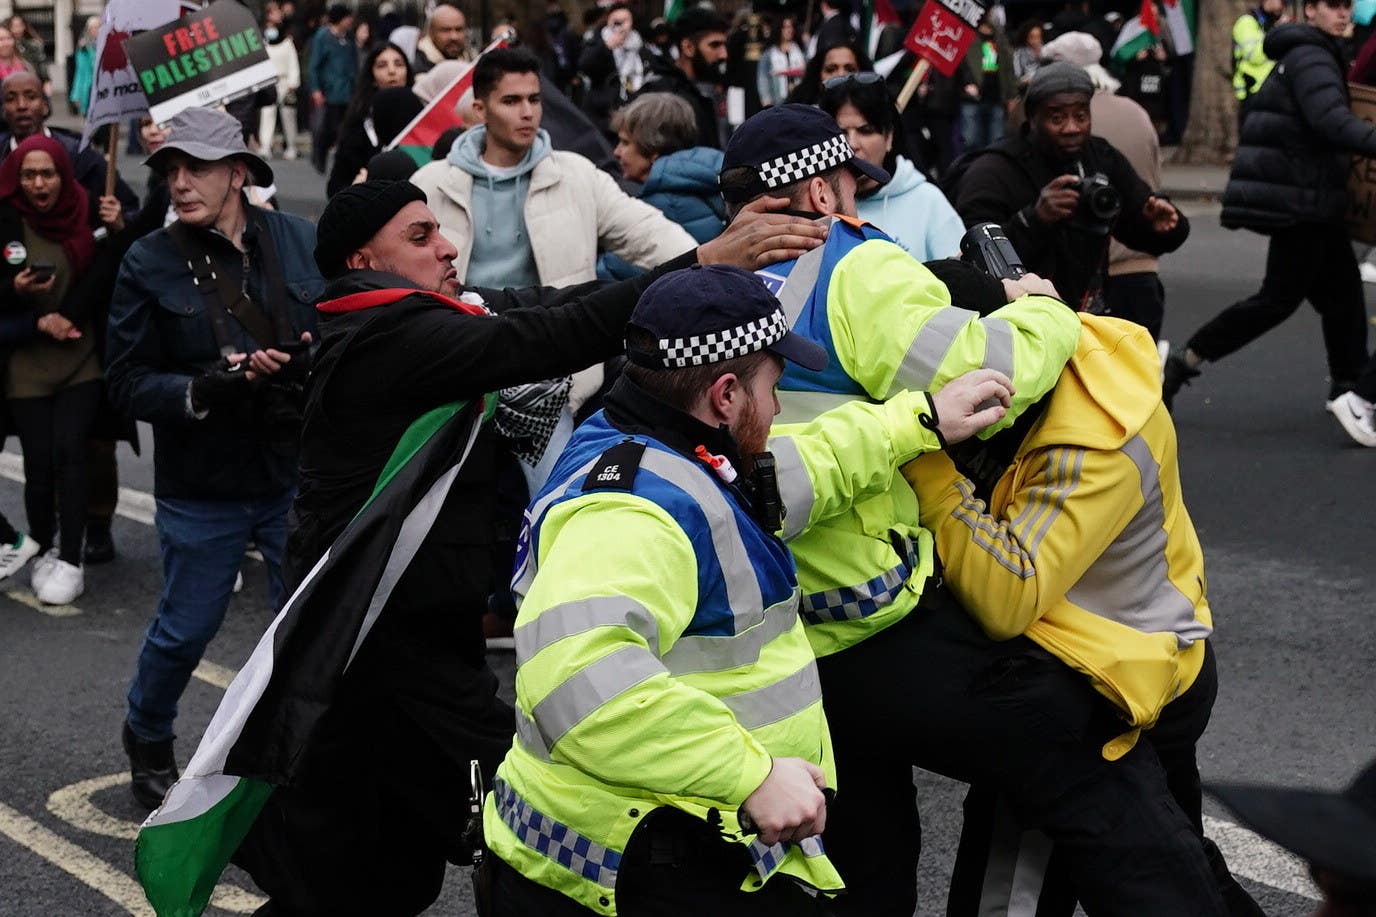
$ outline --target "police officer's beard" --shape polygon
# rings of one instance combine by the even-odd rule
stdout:
[[[752,458],[755,454],[766,451],[770,427],[768,420],[752,399],[747,404],[731,431],[744,465],[743,472],[748,473],[753,465]]]

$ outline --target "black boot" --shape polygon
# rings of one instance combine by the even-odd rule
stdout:
[[[140,805],[150,810],[160,805],[167,792],[180,776],[174,757],[173,741],[150,742],[139,739],[125,722],[122,737],[123,746],[129,759],[132,779],[131,788],[134,797]]]
[[[1190,380],[1200,375],[1200,370],[1191,368],[1184,358],[1183,351],[1179,351],[1170,353],[1165,362],[1163,368],[1163,401],[1166,408],[1171,411],[1173,404],[1173,399],[1182,386],[1189,384]]]
[[[88,523],[85,539],[84,552],[84,561],[87,565],[108,563],[115,558],[115,549],[113,543],[109,524]]]

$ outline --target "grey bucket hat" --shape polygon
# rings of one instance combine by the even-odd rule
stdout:
[[[249,166],[253,184],[264,188],[274,183],[274,173],[264,160],[249,150],[243,139],[240,122],[229,114],[211,109],[194,107],[183,110],[171,119],[166,143],[145,160],[145,165],[157,172],[164,171],[166,156],[173,151],[179,151],[196,159],[211,162],[232,158],[240,158]]]

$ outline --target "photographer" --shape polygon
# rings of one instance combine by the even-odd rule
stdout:
[[[111,400],[127,414],[153,424],[156,516],[165,580],[156,615],[148,630],[131,687],[123,740],[130,759],[135,799],[151,809],[178,777],[173,752],[173,722],[179,697],[224,616],[246,546],[252,540],[264,557],[273,605],[281,593],[280,563],[296,478],[302,384],[309,365],[306,347],[317,329],[313,301],[325,286],[311,257],[316,233],[306,220],[251,207],[244,193],[248,184],[272,185],[272,169],[245,147],[237,120],[220,112],[193,107],[173,118],[168,141],[146,161],[152,170],[165,175],[177,221],[136,241],[124,257],[111,302],[107,371]]]
[[[987,221],[1001,224],[1029,270],[1052,281],[1070,305],[1089,311],[1102,312],[1102,291],[1110,236],[1137,251],[1159,256],[1178,249],[1189,235],[1189,222],[1171,203],[1154,195],[1123,155],[1108,142],[1091,134],[1090,102],[1096,88],[1086,71],[1072,64],[1060,62],[1042,67],[1030,83],[1025,100],[1027,119],[1020,133],[953,167],[947,190],[967,227]]]

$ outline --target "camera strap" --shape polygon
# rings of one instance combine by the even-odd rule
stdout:
[[[270,315],[247,294],[248,272],[251,268],[248,252],[242,252],[239,282],[223,266],[207,240],[178,220],[168,227],[169,236],[187,262],[195,284],[204,301],[217,345],[222,355],[240,352],[242,348],[229,320],[232,316],[259,347],[266,349],[279,343],[296,339],[286,312],[285,286],[278,256],[265,225],[259,220],[256,210],[250,210],[249,217],[258,236],[257,248],[262,258],[265,287],[280,306]]]

